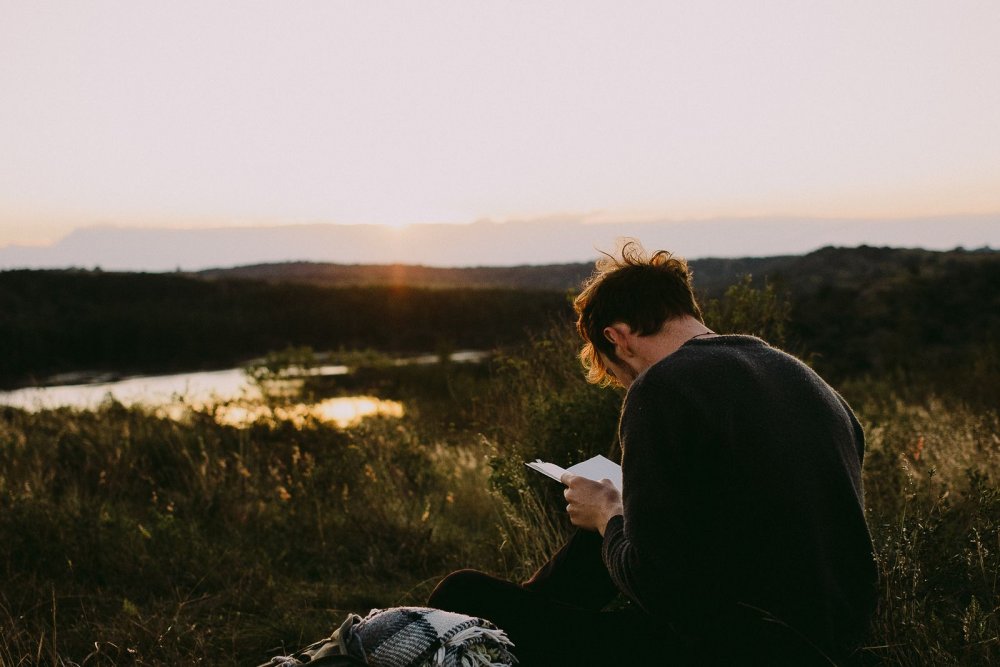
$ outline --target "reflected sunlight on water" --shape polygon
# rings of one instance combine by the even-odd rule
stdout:
[[[186,402],[203,404],[211,401],[241,399],[252,400],[261,398],[259,390],[249,382],[243,369],[230,369],[221,371],[199,372],[130,378],[114,382],[36,387],[29,387],[0,393],[0,404],[31,410],[36,410],[66,406],[81,409],[93,409],[109,397],[125,405],[142,404],[155,406],[178,402],[182,397]]]
[[[228,404],[216,406],[214,410],[215,419],[220,423],[240,427],[247,426],[260,419],[275,419],[291,421],[301,426],[309,417],[325,422],[332,423],[341,428],[358,424],[363,418],[372,416],[403,417],[404,409],[402,403],[370,396],[345,397],[329,398],[314,404],[299,404],[288,406],[270,408],[260,404]]]
[[[402,417],[404,410],[402,403],[369,396],[354,396],[330,398],[311,404],[300,403],[272,408],[261,403],[261,393],[240,368],[223,371],[188,373],[163,376],[148,376],[103,383],[24,388],[0,393],[0,404],[31,410],[69,407],[86,410],[96,409],[104,400],[113,399],[125,405],[143,405],[155,409],[157,414],[173,419],[182,419],[191,410],[210,410],[220,423],[243,427],[263,418],[287,420],[300,424],[310,417],[342,427],[351,426],[370,416]],[[268,389],[283,388],[288,395],[301,388],[302,380],[289,379],[274,382]],[[346,373],[346,366],[325,367],[315,374],[337,375]]]
[[[364,417],[375,415],[393,417],[403,417],[403,404],[397,401],[385,400],[369,396],[357,396],[359,397],[331,398],[311,406],[312,412],[321,418],[336,423],[341,426],[353,423]]]
[[[49,379],[77,383],[24,388],[0,392],[0,404],[32,411],[65,407],[91,411],[110,399],[127,406],[142,405],[155,410],[156,414],[173,419],[182,419],[191,411],[210,411],[220,423],[243,427],[261,419],[291,420],[299,424],[310,418],[344,427],[353,425],[368,416],[403,417],[403,403],[370,396],[356,396],[329,398],[313,404],[302,403],[273,408],[264,404],[260,386],[254,383],[242,367],[225,370],[132,377],[119,380],[81,383],[89,374],[85,372],[67,373]],[[304,385],[304,376],[330,376],[347,375],[352,371],[348,366],[330,364],[311,368],[286,369],[261,382],[271,399],[276,397],[294,400]],[[457,363],[478,363],[490,357],[488,351],[464,350],[449,354],[447,360]],[[441,362],[441,354],[432,354],[393,360],[393,365],[427,365]],[[105,373],[90,378],[107,379]]]

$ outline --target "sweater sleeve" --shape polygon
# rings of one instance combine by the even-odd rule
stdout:
[[[835,396],[849,417],[855,437],[859,464],[863,463],[865,452],[865,435],[862,427],[853,410],[844,398],[838,393],[834,391]]]
[[[713,498],[705,490],[718,483],[718,458],[710,468],[706,466],[709,430],[702,414],[680,393],[647,383],[634,385],[625,402],[621,424],[624,515],[613,518],[607,526],[602,547],[602,555],[612,579],[620,590],[649,613],[670,616],[688,613],[702,603],[717,577],[713,576],[717,555],[706,547],[706,526],[719,525],[705,514],[713,511]],[[715,476],[711,484],[703,476],[707,474]]]

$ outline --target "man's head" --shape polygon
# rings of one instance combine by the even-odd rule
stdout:
[[[591,383],[615,384],[614,367],[623,363],[616,353],[613,333],[605,330],[617,324],[625,324],[638,336],[647,336],[660,332],[667,321],[687,315],[703,322],[702,314],[694,296],[690,271],[685,260],[662,250],[650,256],[637,241],[631,240],[624,244],[618,257],[607,254],[597,264],[594,272],[573,304],[578,315],[577,330],[585,342],[579,356]]]

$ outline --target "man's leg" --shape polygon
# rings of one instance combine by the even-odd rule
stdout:
[[[560,602],[589,609],[600,610],[615,598],[618,592],[608,573],[601,554],[602,538],[599,533],[577,529],[565,545],[534,573],[530,579],[522,583],[523,587]]]
[[[671,659],[678,657],[678,646],[668,629],[655,624],[649,617],[632,611],[608,612],[574,606],[557,601],[543,594],[474,570],[463,570],[451,574],[439,584],[428,600],[428,606],[488,619],[505,631],[515,646],[512,652],[518,659],[520,667],[543,667],[632,664],[672,664]]]
[[[428,606],[488,619],[504,630],[515,644],[514,654],[522,667],[572,665],[663,664],[662,657],[676,651],[670,632],[647,617],[634,611],[606,612],[600,611],[618,594],[601,557],[602,537],[597,533],[577,530],[563,547],[527,581],[519,585],[472,570],[463,570],[453,573],[440,582],[428,600]],[[649,657],[651,662],[628,662]]]

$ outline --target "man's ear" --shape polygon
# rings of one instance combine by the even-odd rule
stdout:
[[[629,354],[631,351],[627,337],[631,334],[631,330],[629,326],[623,323],[615,323],[604,328],[602,332],[606,339],[614,345],[616,349]]]

